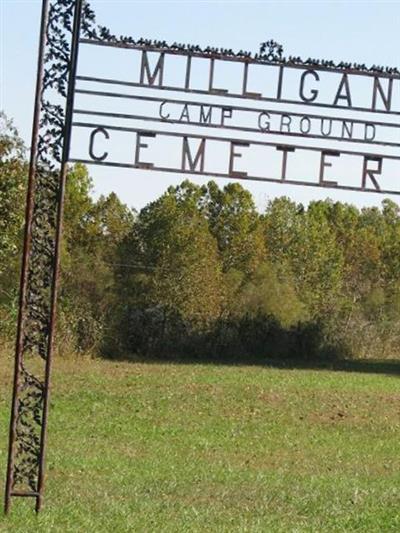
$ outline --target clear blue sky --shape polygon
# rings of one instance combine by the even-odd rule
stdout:
[[[114,33],[188,43],[258,51],[260,42],[273,38],[283,45],[286,54],[400,67],[400,0],[384,1],[232,1],[190,1],[186,0],[176,1],[93,0],[91,3],[97,14],[98,22],[108,26]],[[25,141],[29,143],[33,101],[40,8],[41,0],[0,0],[1,12],[1,41],[0,106],[14,121]],[[114,190],[131,206],[140,207],[163,192],[168,184],[181,182],[182,177],[146,173],[144,179],[132,171],[102,170],[93,167],[90,172],[94,178],[97,195]],[[363,205],[379,204],[383,198],[379,195],[347,193],[264,183],[246,184],[260,207],[269,198],[284,194],[303,202],[316,198],[330,197]]]

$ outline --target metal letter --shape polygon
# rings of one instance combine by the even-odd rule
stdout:
[[[370,123],[366,123],[365,125],[364,138],[365,140],[372,141],[375,139],[376,131],[376,127],[374,124]],[[368,128],[372,129],[371,130],[370,137],[368,134]]]
[[[222,108],[221,119],[221,125],[224,126],[226,117],[228,119],[232,118],[232,112],[233,114],[232,108],[228,107],[224,107]]]
[[[182,156],[182,161],[181,170],[186,171],[186,161],[189,165],[189,169],[193,172],[196,172],[196,167],[200,161],[200,172],[204,172],[204,165],[206,140],[206,138],[201,139],[200,144],[194,159],[192,157],[187,135],[183,137]]]
[[[352,108],[352,102],[350,88],[349,83],[348,76],[345,72],[345,74],[343,74],[342,79],[339,85],[338,90],[335,97],[333,105],[336,106],[339,100],[345,100],[348,106]],[[344,92],[344,94],[342,94],[342,89]]]
[[[366,186],[367,178],[370,178],[376,190],[380,192],[380,187],[374,175],[381,175],[382,171],[383,159],[381,158],[376,158],[369,156],[364,156],[363,172],[362,181],[362,189],[365,190]],[[378,162],[378,168],[374,170],[367,167],[369,162]]]
[[[180,123],[184,119],[188,122],[190,122],[190,118],[189,113],[188,104],[184,104],[184,106],[181,115],[179,119]]]
[[[342,123],[342,128],[341,137],[345,139],[346,133],[349,139],[352,139],[353,135],[354,124],[352,121],[348,121],[344,120]]]
[[[165,55],[164,52],[160,53],[156,66],[152,74],[151,72],[147,54],[147,50],[142,52],[142,57],[140,77],[140,84],[152,86],[155,82],[158,75],[159,76],[158,85],[161,87],[163,83],[164,63],[164,59]],[[145,74],[147,77],[147,85],[145,82]]]
[[[210,124],[211,122],[212,116],[212,112],[213,106],[209,106],[208,112],[206,114],[204,111],[205,105],[201,104],[200,107],[200,111],[199,122],[202,123],[206,123]]]
[[[286,127],[287,127],[287,132],[290,133],[290,127],[292,119],[289,115],[283,113],[281,117],[280,132],[283,132],[283,128]]]
[[[254,92],[249,92],[247,91],[248,73],[249,63],[245,61],[244,65],[243,78],[242,95],[249,98],[260,98],[262,94]]]
[[[340,157],[340,152],[335,152],[323,151],[321,152],[320,171],[319,178],[319,182],[321,185],[325,185],[333,187],[337,186],[337,182],[335,181],[325,181],[324,178],[324,169],[327,167],[332,167],[332,163],[326,161],[326,157],[329,156],[336,157]]]
[[[225,89],[213,88],[214,74],[215,60],[213,57],[210,61],[210,67],[209,86],[209,91],[210,93],[221,94],[225,94],[229,92]]]
[[[378,77],[374,77],[373,97],[372,100],[372,109],[376,111],[377,97],[377,93],[379,92],[383,103],[387,111],[391,110],[392,93],[393,87],[393,79],[388,79],[388,86],[387,95],[385,95],[379,79]]]
[[[306,135],[307,134],[310,132],[311,128],[311,121],[309,117],[305,116],[300,120],[300,129],[301,133]],[[304,124],[306,124],[306,126],[304,129]]]
[[[269,119],[270,121],[270,115],[268,112],[264,111],[259,114],[258,119],[258,126],[261,131],[265,132],[269,132],[270,130],[270,124]],[[263,120],[264,118],[268,119],[264,121]]]
[[[188,90],[190,86],[191,65],[192,60],[192,56],[190,55],[188,55],[187,60],[186,70],[185,81],[185,89]]]
[[[280,100],[282,96],[283,77],[284,68],[282,64],[279,69],[278,87],[277,90],[277,100]]]
[[[321,118],[321,134],[324,136],[329,136],[331,135],[333,122],[332,119],[329,119]],[[327,132],[324,131],[324,126],[325,120],[328,120],[329,124],[329,131]]]
[[[304,93],[304,86],[306,78],[306,76],[310,76],[309,75],[313,76],[316,81],[320,80],[319,76],[316,71],[312,70],[307,70],[305,71],[304,71],[301,77],[299,94],[301,99],[305,102],[313,102],[318,96],[318,90],[314,89],[310,91],[311,96],[306,96]]]
[[[238,158],[242,157],[242,153],[235,152],[235,147],[249,147],[251,143],[241,142],[235,142],[231,141],[230,144],[230,153],[229,168],[229,172],[228,174],[233,177],[243,177],[248,176],[246,172],[235,171],[234,168],[234,158]]]
[[[283,155],[282,159],[282,163],[281,180],[284,181],[286,180],[287,160],[289,151],[290,152],[295,152],[295,148],[294,147],[286,146],[277,146],[275,150],[282,151]]]
[[[92,159],[96,161],[102,161],[106,159],[108,155],[108,152],[104,152],[102,156],[96,156],[93,151],[93,148],[95,137],[98,133],[102,133],[107,140],[109,139],[109,135],[106,129],[102,127],[99,127],[92,131],[91,136],[90,134],[89,150],[89,154]]]
[[[147,132],[137,132],[136,140],[135,161],[135,166],[139,168],[143,168],[148,169],[153,167],[154,165],[151,163],[145,162],[141,162],[140,159],[140,149],[143,148],[148,148],[147,144],[141,142],[142,137],[155,138],[156,134],[155,133]]]
[[[168,102],[166,101],[162,101],[164,102],[161,102],[159,110],[159,115],[162,119],[166,120],[170,118],[170,114],[169,113],[165,115],[163,113],[163,108]]]

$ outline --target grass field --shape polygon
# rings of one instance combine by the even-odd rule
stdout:
[[[14,532],[204,532],[293,532],[356,531],[369,532],[400,531],[400,384],[398,375],[320,370],[296,370],[249,366],[109,362],[100,360],[72,359],[55,361],[49,434],[48,473],[45,508],[38,517],[32,510],[32,502],[15,500],[9,518],[0,517],[0,530]],[[12,361],[2,357],[0,375],[1,436],[0,471],[4,477]]]

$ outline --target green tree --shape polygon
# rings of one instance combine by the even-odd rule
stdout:
[[[205,201],[211,234],[216,238],[221,256],[224,273],[230,270],[236,270],[248,275],[255,271],[265,257],[265,248],[261,223],[259,215],[256,210],[251,194],[240,185],[231,183],[220,189],[215,182],[208,182]]]
[[[298,205],[286,198],[282,198],[273,201],[268,205],[264,218],[266,245],[271,262],[290,279],[294,280],[297,294],[306,306],[311,316],[316,317],[322,314],[331,313],[337,308],[339,298],[341,293],[343,258],[341,249],[337,246],[336,235],[329,222],[329,215],[331,208],[331,202],[311,202],[307,210],[300,204]]]
[[[118,249],[122,241],[131,230],[134,220],[134,213],[112,193],[108,197],[101,196],[97,201],[93,199],[93,186],[87,170],[83,165],[75,165],[68,173],[65,208],[62,265],[62,276],[60,300],[61,314],[59,330],[62,338],[60,345],[66,346],[68,350],[98,350],[108,333],[110,317],[116,304],[115,273]]]
[[[18,278],[20,269],[20,257],[22,249],[22,242],[24,222],[24,211],[26,190],[27,168],[24,145],[11,121],[2,113],[0,113],[0,337],[13,335],[16,319],[17,296],[19,284]]]
[[[139,214],[138,226],[142,248],[141,261],[153,270],[150,291],[153,302],[177,312],[185,319],[203,322],[215,318],[220,312],[222,297],[222,278],[216,243],[209,230],[207,221],[199,210],[196,198],[198,190],[194,189],[194,194],[182,194],[182,188],[170,190],[158,200],[152,203]],[[183,188],[188,189],[184,183]]]
[[[281,277],[275,266],[266,262],[265,261],[253,274],[241,288],[237,295],[235,302],[234,314],[238,316],[245,314],[256,317],[262,315],[267,318],[273,317],[283,328],[290,328],[307,319],[307,310],[297,295],[293,280],[286,275]]]

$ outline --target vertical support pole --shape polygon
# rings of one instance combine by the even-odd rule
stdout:
[[[64,197],[71,138],[72,120],[83,0],[43,0],[40,32],[37,77],[26,209],[25,236],[22,264],[13,392],[5,498],[5,513],[9,512],[12,497],[32,497],[36,499],[36,512],[42,508],[45,479],[45,460],[51,372],[55,329]],[[44,96],[47,91],[56,92],[65,99],[65,110],[59,104],[53,104]],[[65,82],[67,86],[66,95],[64,87]]]
[[[65,189],[68,163],[70,151],[72,124],[78,56],[83,0],[76,0],[74,13],[74,17],[71,46],[70,69],[68,84],[64,136],[59,184],[59,193],[57,215],[57,226],[56,233],[54,267],[51,294],[51,307],[50,330],[48,345],[48,355],[46,363],[45,376],[45,390],[42,425],[41,440],[41,447],[38,482],[38,494],[36,502],[36,512],[39,512],[42,506],[44,493],[46,448],[47,427],[50,393],[50,383],[56,321],[57,296],[58,292],[60,269],[60,255],[62,235]]]
[[[46,31],[48,19],[49,0],[43,0],[42,5],[39,43],[36,86],[35,101],[33,120],[27,196],[26,202],[24,243],[20,284],[19,314],[18,319],[14,376],[10,426],[8,459],[5,498],[5,514],[9,512],[11,500],[11,492],[13,484],[14,456],[14,446],[16,438],[16,422],[18,407],[18,399],[19,381],[23,351],[23,332],[26,313],[27,295],[27,283],[29,267],[29,259],[31,243],[31,234],[36,170],[41,107],[41,102],[43,87],[44,58],[46,45]]]

